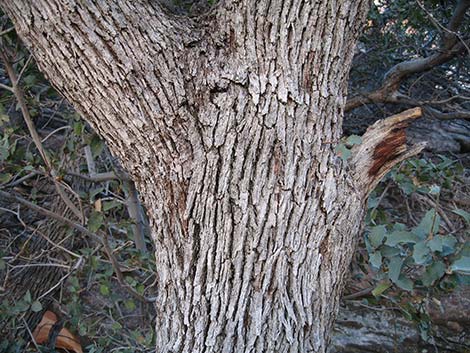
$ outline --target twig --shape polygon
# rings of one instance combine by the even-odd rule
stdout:
[[[375,286],[370,286],[372,287],[367,288],[343,297],[342,300],[350,300],[365,296],[369,294],[373,291],[374,287]]]
[[[143,217],[143,211],[140,204],[138,197],[137,191],[132,181],[126,180],[124,182],[127,199],[126,203],[129,215],[134,221],[132,227],[134,238],[136,248],[143,253],[147,253],[147,249],[145,243],[145,223]]]
[[[92,148],[88,145],[86,145],[84,149],[85,153],[86,162],[87,162],[88,171],[90,175],[95,175],[96,173],[96,165],[94,161],[93,155],[91,149]]]
[[[1,50],[0,55],[12,84],[13,92],[21,109],[23,117],[32,138],[53,180],[57,192],[65,203],[80,220],[84,223],[85,220],[82,212],[80,212],[65,193],[57,179],[58,174],[56,172],[50,160],[45,151],[38,133],[31,118],[21,87],[18,84],[18,79],[14,70],[3,50]]]
[[[80,256],[70,271],[65,275],[53,286],[44,293],[37,298],[37,300],[40,300],[45,297],[50,293],[56,289],[60,284],[79,268],[80,268],[83,262],[83,256]]]
[[[43,125],[41,129],[44,129],[49,124],[51,120],[55,118],[56,115],[60,115],[60,113],[58,113],[58,111],[60,108],[64,100],[64,98],[63,97],[57,106],[56,109],[54,109],[52,113],[47,122]],[[38,99],[39,101],[39,98]]]
[[[49,133],[46,137],[41,140],[42,144],[43,143],[52,136],[56,133],[62,130],[70,129],[70,126],[63,126],[61,127],[60,127],[56,129]]]
[[[66,172],[67,175],[78,177],[91,182],[103,182],[113,180],[121,180],[121,178],[117,176],[114,172],[109,172],[99,173],[92,175],[88,175],[72,172]]]
[[[30,335],[32,341],[38,352],[42,352],[41,351],[31,331],[25,319],[22,316],[22,320],[27,330],[29,335]]]
[[[426,203],[430,206],[436,209],[437,213],[442,217],[449,228],[450,229],[446,229],[452,233],[455,233],[455,228],[453,224],[449,219],[438,203],[435,202],[428,197],[423,196],[419,194],[416,194],[416,197],[420,200]]]
[[[464,45],[470,55],[470,49],[462,38],[456,31],[460,25],[465,15],[466,10],[470,6],[468,0],[462,0],[458,3],[454,12],[453,16],[450,21],[448,27],[446,27],[439,22],[439,21],[435,19],[433,14],[428,10],[426,8],[422,2],[418,0],[416,0],[418,5],[428,16],[436,27],[437,29],[441,30],[448,35],[457,37]]]
[[[390,180],[387,184],[380,196],[375,207],[371,210],[370,214],[373,214],[377,209],[383,199],[391,185],[392,181]],[[399,167],[398,170],[400,169]]]
[[[14,30],[16,28],[13,26],[9,28],[0,32],[0,36],[2,36]]]
[[[32,171],[32,172],[18,179],[7,184],[5,185],[8,187],[13,187],[18,185],[29,179],[30,179],[36,176],[37,175],[41,175],[41,173],[37,171]]]
[[[22,68],[16,80],[17,80],[17,85],[20,82],[23,75],[30,63],[32,59],[32,55],[30,54],[26,62]]]
[[[137,249],[143,253],[147,252],[145,241],[145,222],[143,216],[143,211],[138,198],[138,194],[134,184],[130,178],[126,173],[113,173],[108,176],[122,180],[125,186],[124,190],[125,190],[127,200],[126,203],[129,215],[129,216],[133,221],[132,227],[135,245]],[[96,174],[96,166],[89,144],[84,148],[89,174],[89,178],[98,179],[98,176],[104,173]]]
[[[12,93],[14,93],[13,88],[4,84],[0,83],[0,88],[7,90]]]
[[[126,283],[123,275],[116,258],[113,253],[109,245],[106,233],[103,237],[102,243],[104,247],[105,252],[108,256],[115,271],[118,282],[133,296],[137,299],[143,302],[152,302],[156,300],[155,298],[149,299],[143,296],[139,293],[127,283]]]

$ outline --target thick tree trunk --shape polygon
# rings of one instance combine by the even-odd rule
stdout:
[[[347,78],[356,37],[367,8],[367,1],[240,0],[222,2],[208,15],[194,19],[167,16],[156,3],[148,1],[0,0],[1,4],[14,21],[19,33],[30,47],[42,70],[103,137],[134,178],[149,213],[156,249],[158,288],[156,336],[157,352],[325,352],[330,328],[336,312],[344,278],[361,225],[364,202],[370,189],[392,164],[405,157],[403,118],[398,117],[389,124],[378,126],[356,152],[354,161],[361,169],[345,166],[334,152],[340,137]]]

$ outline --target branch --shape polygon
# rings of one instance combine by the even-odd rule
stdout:
[[[125,187],[125,191],[127,198],[126,203],[129,216],[133,221],[132,227],[134,238],[135,245],[137,249],[143,253],[147,253],[147,249],[145,243],[145,238],[146,226],[143,214],[143,210],[141,205],[139,201],[138,194],[134,184],[130,179],[128,179],[123,181]]]
[[[462,119],[470,119],[470,112],[468,111],[457,111],[445,113],[433,108],[429,107],[424,107],[423,109],[431,116],[441,120]]]
[[[0,31],[0,36],[2,36],[14,30],[16,28],[13,26],[11,27],[6,29],[2,31]]]
[[[57,179],[58,175],[53,166],[44,148],[39,135],[31,118],[22,89],[19,85],[19,81],[24,71],[24,67],[19,76],[17,76],[13,67],[7,57],[3,46],[0,51],[0,57],[2,60],[12,85],[12,91],[20,107],[23,118],[28,128],[30,134],[39,152],[54,183],[56,189],[61,198],[70,210],[84,223],[84,215],[73,203],[64,191],[63,187]],[[26,64],[27,66],[32,57],[30,56]]]
[[[430,70],[449,61],[466,49],[468,50],[469,40],[463,41],[456,32],[457,28],[461,25],[463,19],[466,12],[470,6],[470,0],[461,0],[457,6],[446,30],[441,47],[436,53],[427,57],[409,60],[400,63],[394,66],[386,73],[381,86],[377,89],[373,91],[361,93],[348,99],[345,108],[345,112],[350,111],[360,106],[372,103],[399,103],[397,96],[401,95],[398,91],[402,81],[414,74]]]
[[[100,180],[100,176],[106,176],[121,180],[125,186],[126,204],[129,216],[133,221],[132,228],[134,237],[135,247],[143,253],[147,252],[145,241],[145,223],[143,215],[143,210],[140,204],[137,191],[134,184],[127,173],[121,172],[96,173],[96,166],[89,144],[85,148],[85,154],[90,177],[96,180]]]
[[[423,143],[415,145],[408,149],[406,143],[406,135],[405,130],[411,120],[419,118],[422,113],[421,108],[413,108],[379,121],[367,129],[362,138],[362,143],[352,149],[352,155],[351,163],[353,167],[353,176],[360,189],[364,191],[366,196],[371,192],[382,178],[387,173],[398,163],[412,156],[417,154],[424,148],[425,144]]]

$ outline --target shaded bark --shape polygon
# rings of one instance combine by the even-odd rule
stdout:
[[[163,12],[157,3],[143,1],[35,1],[1,0],[1,4],[13,19],[19,33],[30,47],[40,67],[56,87],[107,141],[110,148],[133,178],[149,213],[156,250],[158,281],[156,343],[158,352],[325,352],[346,272],[362,222],[364,203],[370,188],[387,169],[407,155],[404,137],[397,140],[391,132],[402,129],[394,119],[383,132],[386,142],[372,140],[366,145],[373,150],[389,145],[393,155],[383,160],[367,153],[354,157],[358,165],[387,164],[363,176],[360,171],[342,163],[334,151],[340,137],[348,73],[357,36],[367,9],[367,1],[224,1],[208,14],[199,18],[173,17]]]

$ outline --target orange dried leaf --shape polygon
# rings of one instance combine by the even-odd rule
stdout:
[[[50,331],[54,324],[58,321],[57,317],[54,313],[50,311],[46,311],[43,316],[41,321],[33,332],[33,336],[35,340],[38,344],[46,343],[48,339]],[[56,348],[66,349],[72,351],[76,353],[84,353],[78,339],[66,328],[62,328],[59,333],[56,340]]]
[[[54,313],[50,311],[46,311],[43,316],[40,322],[35,329],[33,333],[33,336],[35,340],[38,344],[41,344],[47,342],[49,334],[50,331],[52,327],[57,321],[57,317]]]
[[[76,353],[83,353],[83,351],[78,339],[67,329],[66,328],[62,328],[57,338],[56,343],[56,348],[60,348],[70,350]]]

